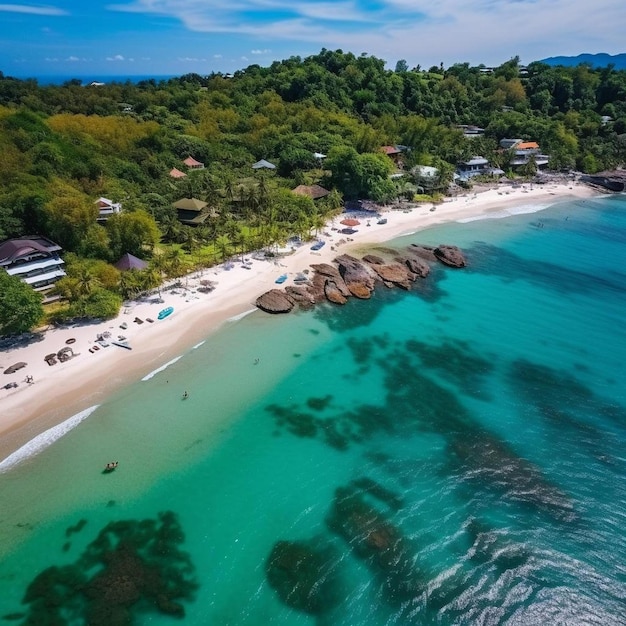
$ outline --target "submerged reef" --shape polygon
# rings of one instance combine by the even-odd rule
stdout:
[[[179,549],[185,537],[174,512],[163,512],[155,519],[131,520],[112,522],[103,528],[95,539],[73,564],[49,567],[37,575],[28,586],[21,604],[29,605],[28,612],[11,614],[3,619],[18,620],[22,626],[38,626],[76,624],[88,624],[92,626],[126,626],[133,623],[134,612],[145,614],[152,611],[180,618],[186,614],[181,602],[192,600],[198,586],[194,576],[194,567],[188,554]],[[84,526],[83,520],[69,530],[71,534]]]
[[[337,565],[340,560],[338,555],[329,544],[317,545],[311,541],[278,541],[273,547],[266,564],[266,573],[269,584],[277,593],[282,602],[293,608],[309,614],[319,615],[333,608],[339,601],[337,578]]]

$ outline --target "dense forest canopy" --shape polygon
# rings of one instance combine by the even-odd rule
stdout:
[[[69,278],[61,280],[60,289],[79,314],[101,289],[124,297],[156,285],[163,278],[298,234],[305,237],[323,224],[325,215],[341,206],[341,198],[369,197],[384,203],[411,189],[410,171],[414,165],[432,165],[442,172],[442,189],[458,162],[478,153],[507,169],[498,140],[513,137],[536,141],[549,156],[551,169],[573,168],[592,173],[626,163],[626,71],[588,66],[553,67],[538,62],[522,68],[517,57],[494,69],[460,64],[449,67],[411,68],[401,60],[392,72],[378,57],[322,49],[318,55],[277,61],[268,67],[253,65],[230,76],[189,74],[171,80],[82,85],[79,80],[48,86],[0,75],[0,239],[36,233],[50,237],[73,255]],[[211,217],[196,227],[181,225],[172,204],[184,196],[205,200]],[[151,261],[150,269],[130,278],[102,269],[126,251]],[[405,178],[389,179],[393,167],[379,148],[386,145],[402,145]],[[95,200],[101,196],[123,204],[123,213],[98,224]],[[333,192],[320,202],[290,192],[299,184],[317,183]],[[483,136],[468,140],[457,126],[465,124],[485,128]],[[181,163],[190,155],[205,165],[204,169],[188,172]],[[275,170],[253,170],[250,165],[264,158],[277,166]],[[168,175],[172,167],[184,170],[187,176],[177,180]],[[313,154],[327,155],[323,162]]]

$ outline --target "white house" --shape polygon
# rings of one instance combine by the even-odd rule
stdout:
[[[470,160],[461,162],[458,164],[455,176],[455,180],[466,181],[473,177],[481,175],[501,175],[505,173],[502,169],[491,167],[488,160],[481,156],[473,156]]]
[[[122,207],[121,203],[115,203],[111,200],[103,197],[101,197],[96,201],[99,211],[99,215],[97,219],[98,221],[102,221],[107,220],[110,216],[121,212]]]

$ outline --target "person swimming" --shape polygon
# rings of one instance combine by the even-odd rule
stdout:
[[[182,399],[187,399],[189,396],[188,392],[186,390],[183,394]]]

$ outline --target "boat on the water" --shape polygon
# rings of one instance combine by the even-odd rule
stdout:
[[[287,274],[283,274],[279,276],[275,281],[276,284],[280,284],[284,283],[287,279],[288,278]]]
[[[159,312],[158,317],[159,321],[167,317],[173,313],[174,309],[173,307],[167,307]]]

